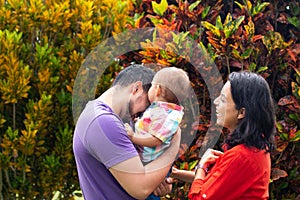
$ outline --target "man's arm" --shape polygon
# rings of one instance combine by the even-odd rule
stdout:
[[[114,166],[109,169],[112,174],[124,189],[132,196],[137,199],[144,199],[163,181],[171,166],[175,159],[179,149],[181,132],[179,128],[177,132],[173,138],[170,147],[159,157],[155,160],[145,166],[144,167],[138,155],[132,158],[122,162]]]

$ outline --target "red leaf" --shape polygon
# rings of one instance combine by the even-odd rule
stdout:
[[[255,35],[255,37],[254,35],[252,39],[253,41],[254,42],[263,38],[263,36],[261,35]]]
[[[293,100],[292,96],[288,95],[289,96],[286,96],[282,98],[278,101],[278,105],[280,106],[284,106],[289,105],[294,103],[294,98]]]
[[[271,178],[274,182],[274,180],[278,180],[280,178],[288,176],[287,172],[278,168],[273,168],[271,171]]]
[[[241,69],[243,66],[243,64],[237,61],[230,61],[230,66],[235,67]]]
[[[293,52],[289,49],[287,49],[287,51],[293,61],[296,62],[297,60],[295,53]]]
[[[265,30],[268,31],[274,31],[274,27],[272,25],[269,21],[266,21]]]

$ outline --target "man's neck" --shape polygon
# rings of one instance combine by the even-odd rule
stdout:
[[[101,95],[98,99],[106,104],[111,108],[114,113],[121,117],[122,110],[125,106],[127,102],[126,103],[126,98],[121,98],[124,97],[125,97],[125,91],[127,90],[121,90],[120,88],[116,88],[116,86],[110,88]]]

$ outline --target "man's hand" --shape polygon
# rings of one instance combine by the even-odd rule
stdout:
[[[153,195],[160,196],[164,196],[171,193],[172,189],[172,187],[173,179],[171,177],[167,177],[167,178],[163,180],[161,184],[155,189],[153,193],[155,194]]]

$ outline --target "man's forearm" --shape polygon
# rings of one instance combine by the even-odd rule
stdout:
[[[179,150],[181,133],[180,129],[173,137],[169,147],[163,154],[156,159],[145,166],[143,166],[138,156],[134,157],[116,165],[109,169],[113,175],[118,181],[123,188],[132,196],[137,199],[145,199],[164,179],[169,170],[177,155]]]

